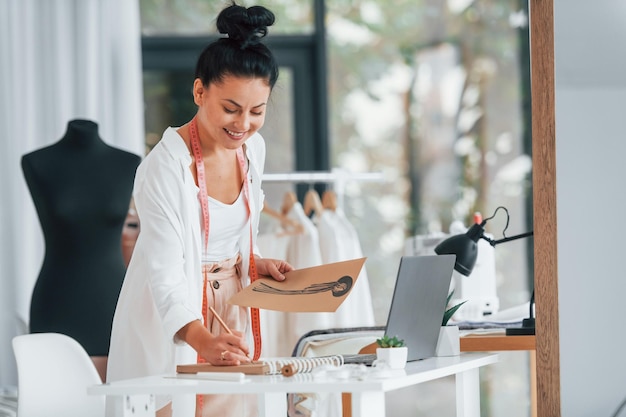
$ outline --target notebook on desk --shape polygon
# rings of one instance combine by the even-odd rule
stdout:
[[[414,361],[435,356],[436,348],[455,262],[455,255],[433,255],[431,256],[405,256],[401,258],[390,308],[384,334],[390,337],[397,336],[405,341],[408,351],[408,361]],[[344,363],[364,363],[370,366],[377,355],[357,354],[355,355],[344,355]]]

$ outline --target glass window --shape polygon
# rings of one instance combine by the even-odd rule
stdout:
[[[140,7],[142,30],[143,36],[168,35],[188,36],[192,35],[215,34],[215,18],[218,14],[228,3],[224,1],[188,0],[183,1],[177,0],[140,0]],[[244,1],[240,0],[237,4],[248,6],[261,5],[270,8],[276,16],[276,22],[272,29],[272,34],[307,34],[312,33],[314,29],[313,4],[311,0],[298,0],[264,1],[255,2],[248,0]]]
[[[260,132],[266,140],[268,153],[265,169],[265,173],[278,173],[295,172],[296,166],[294,104],[293,92],[295,88],[293,81],[293,70],[289,68],[281,68],[279,80],[273,90],[267,112],[266,122]],[[277,182],[268,182],[263,184],[263,188],[265,195],[265,204],[271,208],[278,211],[284,195],[288,191],[293,191],[293,184]],[[264,222],[260,222],[260,228],[267,226]],[[265,231],[261,228],[260,233]]]
[[[163,133],[168,126],[180,126],[189,121],[197,109],[193,101],[191,90],[193,82],[193,71],[175,70],[144,70],[143,75],[145,114],[145,124],[147,153],[160,140]]]
[[[384,325],[391,300],[399,258],[406,250],[406,240],[408,236],[447,233],[452,222],[458,220],[469,227],[476,211],[481,212],[484,218],[492,215],[498,206],[505,206],[511,215],[506,236],[532,231],[530,132],[528,93],[528,46],[525,5],[517,0],[397,1],[390,7],[386,1],[355,1],[327,0],[328,68],[331,165],[351,171],[382,171],[389,181],[384,184],[352,184],[347,193],[344,209],[358,231],[363,247],[378,321]],[[490,398],[490,414],[529,415],[527,396],[509,397],[507,392],[528,394],[528,352],[514,352],[501,355],[501,363],[484,371],[484,382],[494,394]],[[532,242],[532,238],[499,245],[494,251],[496,266],[495,284],[501,310],[529,301],[529,283],[532,279]],[[500,212],[487,225],[487,232],[501,238],[506,225],[505,213]],[[408,414],[423,415],[422,394],[404,405]],[[446,394],[441,391],[435,394],[440,403]]]
[[[477,210],[486,218],[499,206],[505,206],[511,215],[508,235],[529,231],[527,204],[530,195],[530,164],[529,147],[523,110],[524,89],[520,45],[520,27],[525,21],[519,0],[487,0],[435,2],[406,1],[394,3],[394,7],[385,7],[384,2],[364,1],[347,3],[337,0],[327,0],[331,164],[352,171],[384,171],[391,182],[383,186],[353,185],[346,209],[355,220],[369,225],[359,229],[366,253],[381,259],[379,267],[374,259],[366,264],[375,270],[373,276],[378,278],[373,293],[379,295],[377,314],[384,323],[396,273],[383,259],[397,259],[403,251],[407,235],[447,232],[452,221],[459,220],[469,226]],[[520,241],[498,246],[496,251],[498,294],[503,309],[529,300],[527,244]],[[499,213],[487,226],[488,232],[501,237],[507,216]]]

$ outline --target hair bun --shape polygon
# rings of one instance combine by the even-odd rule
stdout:
[[[263,37],[267,35],[267,27],[272,25],[275,20],[274,14],[269,10],[262,6],[253,6],[248,8],[234,4],[222,10],[217,19],[217,28],[220,33],[228,35],[229,39],[240,42],[242,49],[249,45],[259,43]]]

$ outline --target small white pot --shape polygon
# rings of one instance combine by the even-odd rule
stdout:
[[[405,347],[381,348],[376,348],[377,361],[381,362],[385,362],[391,369],[402,369],[406,366],[408,353],[408,347],[404,346]]]
[[[455,356],[460,355],[460,337],[459,330],[458,326],[441,326],[436,351],[436,356]]]

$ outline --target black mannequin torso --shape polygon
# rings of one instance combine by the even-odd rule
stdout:
[[[69,335],[79,341],[91,356],[107,355],[113,314],[125,272],[125,267],[121,247],[121,235],[131,198],[135,171],[140,161],[140,156],[109,146],[99,138],[97,123],[85,120],[74,120],[69,123],[65,136],[57,143],[22,156],[22,169],[40,220],[45,242],[45,258],[31,299],[30,332],[57,332]]]

